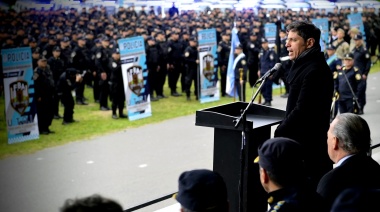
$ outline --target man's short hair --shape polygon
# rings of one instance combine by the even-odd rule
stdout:
[[[371,142],[370,129],[367,122],[363,118],[358,115],[350,113],[339,114],[336,118],[337,120],[333,130],[333,134],[341,141],[340,147],[345,151],[351,154],[362,152],[367,152],[370,150]]]
[[[70,199],[66,200],[64,205],[61,209],[61,212],[123,212],[121,205],[114,201],[110,199],[105,198],[99,195],[93,195],[91,196],[79,199]]]
[[[303,38],[306,43],[307,39],[312,38],[315,40],[314,46],[319,46],[321,32],[320,29],[313,24],[305,21],[297,21],[293,22],[287,26],[287,32],[292,31],[292,32],[296,32],[299,36]]]
[[[216,211],[221,212],[227,212],[228,208],[227,191],[225,183],[222,177],[217,173],[209,170],[203,169],[197,169],[199,170],[184,171],[180,176],[178,182],[178,187],[179,189],[177,194],[175,194],[175,199],[180,203],[182,207],[186,212],[195,211],[199,212],[204,211],[212,212]]]

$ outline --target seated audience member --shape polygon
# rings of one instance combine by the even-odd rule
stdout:
[[[321,179],[317,188],[317,192],[326,200],[329,208],[330,208],[337,197],[344,189],[353,187],[366,188],[380,188],[380,165],[369,156],[368,155],[371,143],[370,130],[366,121],[358,115],[350,113],[345,113],[337,116],[330,125],[327,142],[328,144],[328,153],[331,159],[337,166],[329,172]]]
[[[336,199],[332,207],[331,212],[354,212],[373,211],[374,207],[374,205],[373,204],[377,202],[380,198],[380,189],[374,189],[352,188],[348,188],[350,189],[345,189]]]
[[[278,137],[265,141],[258,151],[258,156],[254,162],[259,164],[260,168],[260,180],[263,187],[269,194],[268,202],[270,206],[270,211],[284,211],[299,212],[310,211],[321,212],[326,211],[321,197],[309,186],[307,186],[308,180],[306,177],[303,157],[300,153],[302,152],[301,145],[292,139]]]
[[[181,212],[229,212],[229,204],[227,198],[227,191],[225,183],[222,177],[217,173],[209,170],[201,169],[198,170],[186,171],[181,174],[178,181],[178,185],[179,189],[177,194],[174,195],[174,197],[181,205]]]
[[[64,205],[61,209],[61,212],[123,212],[122,206],[116,202],[110,199],[105,198],[99,195],[93,195],[91,196],[79,199],[74,199],[76,200],[70,199],[66,200]]]

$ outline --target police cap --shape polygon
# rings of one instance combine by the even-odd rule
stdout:
[[[227,191],[225,183],[222,177],[217,173],[209,170],[203,169],[196,170],[186,171],[179,176],[178,183],[178,193],[173,196],[183,207],[192,211],[204,211],[210,208],[214,208],[218,206],[222,206],[226,205],[227,201]]]
[[[196,43],[197,39],[195,36],[191,36],[189,39],[189,41],[195,41]]]
[[[147,41],[152,41],[153,40],[154,41],[155,40],[153,36],[148,36],[147,39]]]
[[[59,46],[55,46],[53,49],[53,51],[61,51],[60,47]]]
[[[253,161],[259,164],[263,168],[268,171],[274,174],[282,176],[289,174],[293,176],[298,172],[302,171],[303,167],[303,163],[302,150],[301,145],[295,141],[291,139],[282,137],[276,137],[278,138],[273,138],[266,141],[263,144],[258,150],[258,157]]]
[[[70,41],[69,37],[65,36],[64,38],[63,36],[62,42],[69,42]]]
[[[362,40],[363,38],[362,34],[360,32],[358,35],[357,33],[354,37],[354,40]]]
[[[240,43],[234,48],[237,49],[243,49],[243,45]]]
[[[77,38],[79,39],[77,40],[86,40],[85,36],[81,36]]]
[[[261,40],[261,43],[268,43],[268,40],[267,39],[263,37]]]
[[[354,55],[351,53],[349,53],[345,55],[343,59],[346,60],[353,60],[354,59]]]

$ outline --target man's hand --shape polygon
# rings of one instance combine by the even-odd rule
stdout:
[[[160,69],[160,66],[157,66],[157,71],[156,69],[157,73]]]
[[[199,60],[196,60],[196,63],[199,64]]]
[[[106,80],[107,78],[107,73],[103,72],[101,74],[101,78],[102,80]]]
[[[364,80],[368,79],[367,78],[367,77],[364,73],[362,76],[363,81]]]
[[[257,72],[258,77],[260,78],[261,77],[260,70]]]
[[[81,75],[80,74],[76,74],[76,82],[81,82],[83,79]]]

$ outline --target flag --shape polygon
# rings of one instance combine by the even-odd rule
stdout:
[[[226,94],[230,95],[231,96],[236,96],[237,94],[235,91],[234,82],[235,84],[235,77],[234,68],[233,66],[235,57],[234,56],[235,47],[240,43],[239,39],[237,35],[237,30],[235,26],[232,31],[231,45],[231,49],[229,57],[228,65],[227,69],[226,90]]]

